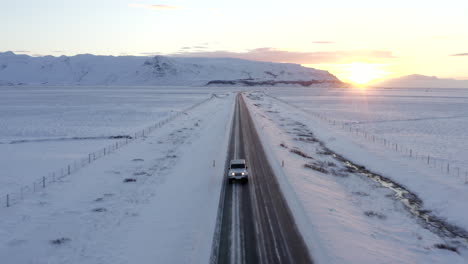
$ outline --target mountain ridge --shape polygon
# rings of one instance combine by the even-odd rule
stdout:
[[[461,80],[445,78],[439,78],[435,76],[429,76],[418,74],[411,74],[413,75],[408,75],[390,79],[379,82],[372,85],[375,87],[384,87],[407,88],[468,88],[468,80]]]
[[[326,71],[304,67],[298,64],[253,61],[234,58],[207,58],[156,56],[151,57],[135,56],[107,56],[87,54],[53,57],[55,56],[32,57],[28,55],[18,54],[9,51],[0,54],[0,86],[11,85],[110,85],[169,85],[183,85],[196,86],[213,85],[217,81],[226,82],[222,85],[231,85],[252,86],[256,85],[267,86],[272,86],[280,84],[286,84],[306,86],[322,86],[347,87],[348,85],[342,82],[335,76]]]

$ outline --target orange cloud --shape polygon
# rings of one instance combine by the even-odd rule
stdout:
[[[332,63],[337,63],[345,61],[349,59],[388,59],[395,58],[390,51],[372,50],[331,51],[329,52],[312,52],[288,51],[271,48],[265,47],[267,48],[260,48],[249,50],[245,52],[217,51],[183,51],[169,55],[184,57],[223,57],[236,58],[259,61],[278,62],[305,64]]]
[[[130,7],[141,8],[156,10],[171,10],[180,9],[182,8],[178,6],[162,5],[151,5],[135,3],[130,3],[129,5]]]
[[[459,54],[454,54],[450,56],[468,56],[468,53],[457,53]]]

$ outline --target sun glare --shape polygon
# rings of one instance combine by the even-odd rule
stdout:
[[[388,73],[380,69],[380,65],[376,64],[365,63],[359,62],[354,62],[350,64],[347,64],[343,69],[342,78],[358,85],[365,85],[388,74]]]
[[[384,79],[396,75],[394,74],[400,70],[395,66],[398,64],[392,63],[359,62],[355,62],[340,64],[310,64],[304,66],[326,70],[335,75],[341,80],[352,84],[356,87],[363,88],[370,86],[372,84]]]

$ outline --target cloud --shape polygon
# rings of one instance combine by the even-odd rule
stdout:
[[[185,50],[200,49],[205,49],[209,48],[206,46],[202,46],[199,45],[195,46],[185,46],[180,48],[181,50]]]
[[[162,55],[162,53],[158,52],[142,52],[138,54],[146,56],[151,56]]]
[[[460,53],[451,55],[449,56],[468,56],[468,53]]]
[[[31,53],[31,51],[25,50],[15,50],[12,52],[17,53]]]
[[[333,44],[336,42],[330,41],[314,41],[311,43],[318,44]]]
[[[236,58],[259,61],[278,62],[305,64],[332,63],[342,62],[349,58],[358,59],[367,59],[371,58],[376,59],[376,58],[381,59],[395,58],[390,51],[370,50],[335,51],[325,52],[311,52],[287,51],[267,47],[263,48],[259,48],[250,50],[243,52],[219,51],[183,51],[167,55],[182,57],[219,57]]]
[[[128,6],[136,8],[142,8],[154,10],[171,10],[180,9],[183,8],[178,6],[162,5],[158,4],[154,5],[143,4],[135,3],[130,3]]]

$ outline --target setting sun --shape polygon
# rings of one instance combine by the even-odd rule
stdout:
[[[335,75],[340,79],[346,82],[354,84],[358,86],[367,86],[383,79],[388,78],[395,75],[399,70],[398,64],[394,63],[381,63],[359,62],[354,61],[354,62],[339,64],[304,65],[305,66],[319,68],[326,70]]]
[[[342,71],[344,73],[340,74],[342,78],[356,84],[362,85],[367,84],[372,81],[383,77],[389,74],[388,72],[382,70],[379,64],[374,64],[358,62],[354,62],[343,66]]]

